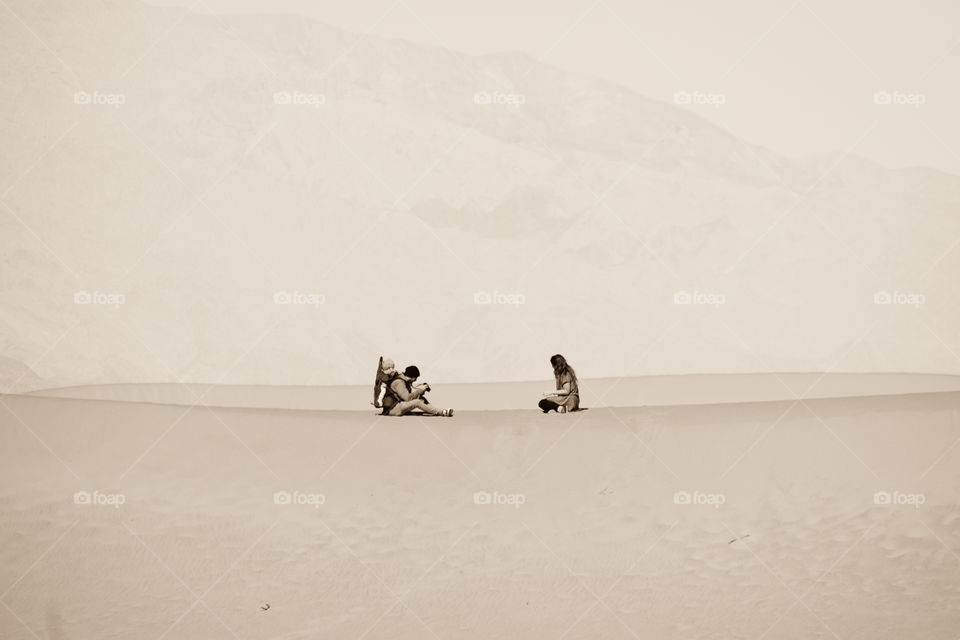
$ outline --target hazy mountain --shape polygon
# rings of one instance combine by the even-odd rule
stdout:
[[[521,54],[475,56],[348,32],[293,16],[213,16],[126,2],[10,2],[33,34],[9,16],[0,22],[0,135],[5,149],[0,165],[0,354],[31,364],[49,384],[173,380],[273,384],[366,383],[381,352],[421,366],[432,380],[494,380],[548,377],[547,357],[560,350],[588,376],[777,370],[960,371],[957,274],[960,250],[948,252],[960,234],[960,178],[928,169],[891,170],[842,152],[796,161],[750,145],[683,108],[645,98],[621,86],[550,67]],[[873,304],[876,291],[924,294],[922,306]],[[724,305],[673,304],[676,291],[723,294]],[[277,291],[323,295],[323,304],[273,304]],[[521,295],[493,297],[524,304],[474,304],[477,292]],[[77,291],[90,292],[92,304],[74,304]],[[75,104],[76,92],[89,93],[90,104]]]

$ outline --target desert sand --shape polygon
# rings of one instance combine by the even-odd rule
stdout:
[[[0,398],[0,591],[0,636],[14,640],[37,638],[260,638],[835,638],[852,639],[955,638],[960,621],[959,392],[629,408],[596,408],[565,416],[528,411],[461,411],[453,418],[385,418],[362,412],[215,408],[9,395]],[[76,504],[75,493],[86,491],[92,504]]]
[[[554,46],[472,51],[404,1],[382,3],[384,29],[345,30],[336,3],[311,3],[310,17],[279,5],[236,16],[226,1],[160,7],[133,0],[0,0],[0,459],[0,640],[537,639],[956,640],[960,635],[960,279],[960,177],[941,169],[956,166],[956,10],[907,7],[916,20],[871,7],[869,21],[850,3],[684,3],[676,13],[631,6],[633,26],[604,1],[550,9],[547,22],[519,3],[432,3],[482,36],[480,12],[503,11],[502,31],[542,37]],[[368,407],[374,364],[381,353],[424,370],[434,389],[431,401],[458,409],[454,418],[380,418]],[[533,409],[559,350],[581,374],[584,412],[547,416]],[[775,128],[799,139],[810,126],[837,133],[830,146],[799,156],[750,131]],[[611,53],[630,70],[629,87],[602,68],[554,66],[552,50],[576,60],[578,47]],[[948,166],[909,166],[949,154]],[[738,119],[755,119],[761,129],[734,128]],[[669,88],[651,77],[670,66]],[[392,30],[406,18],[420,34]],[[930,104],[893,100],[904,91]]]
[[[640,376],[581,380],[584,403],[593,407],[621,407],[762,402],[793,399],[799,395],[807,399],[953,391],[960,391],[960,376],[910,373],[810,373],[783,372],[726,375],[702,374],[663,376]],[[206,406],[361,411],[371,410],[371,385],[313,386],[290,386],[163,383],[132,383],[92,385],[42,389],[31,393],[36,396],[142,402],[159,404],[194,405],[200,400]],[[435,393],[431,395],[438,403],[459,409],[478,410],[531,409],[544,390],[553,389],[551,380],[502,383],[434,383]]]

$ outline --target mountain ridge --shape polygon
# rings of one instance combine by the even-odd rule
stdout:
[[[537,376],[550,352],[564,352],[593,377],[789,368],[955,372],[958,364],[907,310],[874,306],[873,292],[914,287],[929,299],[924,322],[949,344],[957,341],[957,287],[946,274],[957,259],[949,249],[960,228],[954,212],[960,197],[960,177],[890,168],[839,151],[802,162],[743,141],[696,114],[608,82],[540,64],[525,85],[517,82],[520,64],[501,55],[466,56],[370,35],[357,43],[347,32],[311,19],[202,16],[130,3],[103,2],[100,14],[68,3],[18,10],[30,25],[45,14],[37,33],[86,77],[101,74],[102,83],[63,82],[63,67],[22,29],[0,42],[5,58],[21,61],[0,72],[0,131],[12,152],[0,170],[0,189],[10,190],[0,211],[5,257],[0,322],[8,328],[0,352],[38,358],[50,347],[49,336],[69,332],[38,372],[55,384],[95,383],[100,380],[217,379],[235,383],[306,384],[364,383],[370,354],[410,354],[451,381]],[[125,292],[127,303],[114,310],[72,303],[77,290]],[[314,309],[274,305],[276,291],[323,293],[325,304]],[[727,301],[716,308],[673,304],[677,291],[723,292]],[[122,90],[123,106],[72,104],[75,91]],[[476,292],[523,294],[523,305],[476,305]],[[495,91],[523,94],[523,104],[477,104],[474,94]],[[316,104],[277,104],[276,92],[314,94]],[[873,320],[880,326],[865,344],[857,340]],[[38,57],[15,57],[13,50],[39,50]],[[107,80],[129,68],[123,82]]]

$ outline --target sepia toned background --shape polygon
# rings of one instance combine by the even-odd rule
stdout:
[[[118,638],[229,640],[536,638],[552,639],[956,640],[960,626],[960,296],[960,131],[957,127],[958,11],[953,4],[795,0],[768,2],[380,2],[0,0],[0,639]],[[369,386],[380,354],[422,369],[434,407],[455,409],[453,417],[375,416]],[[548,357],[559,351],[577,368],[582,412],[541,413],[536,402],[554,387]]]
[[[549,379],[548,355],[563,352],[585,377],[721,372],[819,371],[956,373],[960,367],[956,278],[960,237],[955,78],[960,58],[950,4],[736,3],[722,7],[691,3],[667,8],[631,3],[489,3],[464,9],[444,3],[168,3],[7,1],[0,17],[3,53],[0,181],[2,369],[5,386],[16,390],[93,383],[174,382],[291,385],[367,383],[379,354],[419,364],[432,380],[453,382]]]

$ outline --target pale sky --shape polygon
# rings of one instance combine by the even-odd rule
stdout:
[[[625,85],[648,97],[671,102],[676,91],[722,94],[725,103],[719,108],[706,105],[687,107],[745,139],[791,156],[852,149],[857,153],[891,167],[925,165],[960,175],[960,133],[955,114],[960,112],[960,4],[952,0],[892,1],[768,0],[645,2],[631,0],[488,0],[468,3],[440,0],[352,0],[348,3],[301,0],[148,0],[153,4],[195,6],[197,11],[290,13],[306,15],[353,32],[396,37],[423,44],[439,45],[474,54],[512,50],[525,52],[558,67],[598,75]],[[873,103],[876,91],[899,92],[903,101],[922,99],[923,105]]]

